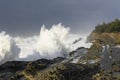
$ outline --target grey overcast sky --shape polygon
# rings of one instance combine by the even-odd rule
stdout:
[[[47,28],[50,28],[52,24],[57,24],[61,22],[63,25],[68,26],[71,28],[71,32],[76,33],[83,33],[90,32],[98,23],[107,22],[114,20],[116,18],[120,18],[120,0],[0,0],[0,31],[4,31],[3,30],[10,34],[15,35],[17,34],[22,35],[30,35],[34,34],[39,33],[40,28],[43,24],[47,26]]]

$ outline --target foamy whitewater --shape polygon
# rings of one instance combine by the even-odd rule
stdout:
[[[34,60],[42,58],[51,59],[59,56],[60,57],[66,57],[69,53],[69,52],[78,48],[79,47],[85,47],[89,48],[91,44],[92,43],[86,43],[86,36],[84,37],[76,34],[72,34],[70,33],[70,29],[65,27],[64,27],[61,23],[57,25],[53,25],[50,29],[46,29],[44,25],[42,26],[40,30],[40,34],[39,35],[35,35],[30,37],[22,38],[24,37],[12,37],[8,34],[4,33],[6,32],[1,32],[0,35],[0,64],[5,63],[7,61],[18,60],[27,61]],[[73,44],[73,42],[81,37],[83,39],[79,41],[78,42]]]

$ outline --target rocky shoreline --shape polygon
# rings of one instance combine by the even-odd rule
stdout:
[[[5,63],[1,65],[0,66],[0,80],[119,80],[120,65],[119,60],[115,63],[111,64],[113,66],[112,69],[107,70],[107,69],[102,68],[101,65],[103,65],[103,61],[106,66],[111,66],[105,63],[107,63],[105,59],[107,58],[105,57],[100,57],[102,58],[95,57],[97,56],[92,54],[87,52],[89,52],[89,49],[83,47],[76,49],[76,50],[76,51],[71,52],[69,56],[65,58],[61,57],[56,58],[48,60],[46,59],[40,59],[33,61],[10,61]],[[115,55],[118,53],[114,49]],[[89,54],[89,57],[87,57],[88,55]],[[119,48],[118,51],[119,53]],[[87,60],[85,59],[88,58]],[[105,54],[104,56],[106,56]],[[93,57],[90,57],[91,56]]]

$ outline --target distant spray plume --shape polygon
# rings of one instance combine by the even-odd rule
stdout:
[[[16,44],[12,38],[13,37],[11,37],[7,34],[5,32],[1,32],[0,35],[0,64],[1,64],[7,61],[11,61],[14,60],[19,57],[18,54],[20,50],[16,45]]]

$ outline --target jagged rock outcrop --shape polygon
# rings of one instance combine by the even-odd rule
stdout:
[[[112,68],[108,71],[105,69],[101,67],[101,63],[103,65],[103,61],[106,65],[103,66],[108,66],[107,65],[105,60],[103,59],[105,59],[109,60],[106,57],[92,58],[92,57],[87,60],[85,59],[88,57],[85,57],[86,55],[89,56],[89,57],[93,55],[91,54],[88,55],[88,54],[89,49],[81,47],[82,48],[78,48],[77,50],[70,53],[70,54],[71,55],[66,58],[59,57],[54,59],[49,60],[45,59],[39,59],[39,60],[24,62],[26,61],[13,61],[5,63],[1,65],[0,66],[0,80],[114,80],[114,78],[119,80],[120,70],[120,65],[119,54],[117,57],[117,55],[119,52],[119,47],[115,48],[114,48],[113,52],[114,51],[116,55],[113,56],[114,60],[116,60],[117,63],[112,62]],[[93,48],[94,50],[94,45]],[[90,49],[92,49],[91,47]],[[105,54],[104,56],[106,56]],[[100,60],[98,59],[100,58]],[[87,62],[88,60],[88,64]]]
[[[1,65],[0,66],[0,80],[22,80],[20,79],[25,80],[30,77],[31,78],[36,75],[38,71],[42,70],[48,67],[48,66],[58,62],[60,62],[66,58],[57,57],[59,58],[52,59],[54,60],[41,59],[34,61],[27,61],[29,62],[21,61],[13,61],[5,63]]]
[[[96,74],[98,71],[99,73],[99,69],[100,69],[98,65],[88,65],[90,66],[86,65],[79,64],[67,63],[61,63],[63,64],[58,64],[58,65],[51,68],[46,69],[38,73],[37,77],[36,75],[36,80],[92,80],[92,76]]]
[[[58,57],[60,58],[56,58],[52,60],[42,59],[41,59],[34,61],[27,62],[21,61],[16,61],[8,62],[4,64],[3,63],[0,67],[0,80],[92,80],[92,76],[96,74],[98,71],[99,73],[99,66],[97,65],[86,65],[75,63],[64,62],[65,58],[64,58]]]

